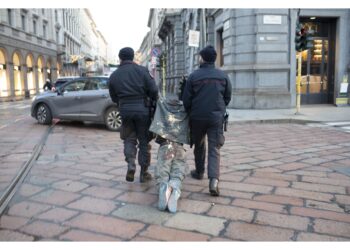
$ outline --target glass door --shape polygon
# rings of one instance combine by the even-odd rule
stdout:
[[[302,22],[307,28],[314,31],[313,42],[313,47],[302,52],[301,93],[301,104],[325,104],[333,102],[334,88],[334,65],[335,43],[335,20],[331,19],[322,19],[317,18],[317,21],[312,21],[306,17]]]
[[[328,56],[329,46],[328,39],[324,38],[314,38],[313,48],[302,52],[302,68],[301,91],[301,102],[304,104],[312,104],[327,103],[328,89]]]

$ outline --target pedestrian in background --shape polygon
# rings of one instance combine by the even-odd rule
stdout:
[[[189,75],[185,87],[183,97],[183,102],[186,109],[190,116],[191,139],[194,144],[195,170],[191,171],[191,177],[197,179],[202,179],[205,171],[206,146],[205,137],[207,134],[208,142],[208,158],[207,162],[208,166],[209,190],[211,195],[215,196],[219,196],[219,188],[218,186],[220,174],[220,149],[224,144],[223,126],[226,107],[229,103],[231,99],[232,86],[227,75],[222,71],[215,68],[215,62],[217,54],[214,48],[209,45],[200,51],[199,60],[200,67]]]
[[[153,176],[147,171],[150,165],[151,155],[150,153],[151,147],[149,143],[151,139],[151,134],[149,131],[151,120],[150,103],[158,98],[158,90],[154,80],[151,76],[146,68],[133,62],[134,56],[134,50],[128,46],[119,51],[120,65],[117,70],[112,73],[109,79],[109,92],[112,99],[118,105],[122,121],[120,136],[124,143],[124,151],[125,159],[128,165],[126,177],[126,181],[133,182],[136,169],[136,164],[137,146],[138,144],[138,162],[141,167],[140,176],[140,182],[145,182],[151,180]]]
[[[48,79],[46,79],[46,81],[43,87],[44,91],[47,91],[52,89],[52,85],[50,80]]]
[[[156,112],[150,128],[150,130],[156,134],[156,142],[160,145],[158,150],[157,163],[155,170],[155,174],[158,190],[158,208],[163,211],[167,209],[174,214],[177,210],[177,204],[181,194],[182,183],[188,170],[188,166],[186,162],[184,144],[189,144],[189,123],[188,116],[181,101],[176,99],[171,99],[159,98],[157,105]]]

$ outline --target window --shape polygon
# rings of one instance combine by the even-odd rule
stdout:
[[[58,21],[58,13],[56,9],[55,11],[55,18],[56,24]]]
[[[223,48],[224,43],[223,42],[223,28],[217,30],[217,40],[216,44],[217,50],[217,58],[216,65],[220,67],[222,67],[224,65]]]
[[[37,24],[36,20],[33,20],[33,33],[36,34],[37,34]]]
[[[66,92],[78,91],[82,91],[84,89],[85,83],[84,81],[75,81],[70,83],[65,86],[63,91]]]
[[[99,79],[99,89],[108,89],[108,79]]]
[[[56,31],[56,41],[58,45],[59,43],[59,31]]]
[[[43,24],[43,38],[46,38],[46,24]]]
[[[42,9],[42,14],[45,15],[45,9]]]
[[[95,79],[90,79],[92,80],[87,81],[86,86],[85,84],[84,90],[98,90],[99,88],[99,80]]]
[[[12,25],[12,10],[10,9],[7,10],[8,18],[8,23],[11,27]]]
[[[23,15],[22,13],[21,18],[22,30],[24,30],[25,32],[26,28],[26,24],[25,26],[26,20],[24,13]]]

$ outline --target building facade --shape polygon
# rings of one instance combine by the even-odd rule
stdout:
[[[336,99],[339,95],[340,84],[349,72],[350,58],[350,9],[217,9],[164,9],[157,12],[163,13],[160,19],[157,36],[162,40],[161,47],[162,52],[166,54],[165,76],[167,91],[174,92],[181,76],[190,74],[198,65],[198,51],[209,43],[216,48],[218,55],[215,65],[227,73],[231,81],[233,92],[232,100],[228,107],[248,109],[290,108],[296,105],[296,68],[295,33],[297,19],[310,29],[314,30],[312,48],[302,52],[302,71],[301,104],[334,104]],[[189,46],[190,31],[199,31],[199,47]],[[163,77],[159,74],[161,83]]]
[[[88,9],[0,9],[0,101],[7,100],[22,99],[43,91],[43,86],[47,78],[53,83],[60,76],[77,76],[82,75],[88,71],[102,74],[107,61],[107,48],[108,44],[102,34],[98,30]]]
[[[51,9],[0,9],[0,99],[15,98],[37,93],[43,86],[46,79],[56,79],[59,67],[57,60],[57,45],[53,25],[53,14]]]

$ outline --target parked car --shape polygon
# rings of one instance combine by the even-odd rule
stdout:
[[[104,123],[109,130],[115,131],[119,131],[121,124],[121,119],[117,105],[112,101],[109,95],[108,84],[108,77],[81,77],[69,81],[65,83],[53,92],[45,92],[34,97],[33,100],[31,110],[31,115],[41,124],[51,124],[53,118],[58,118],[63,120],[82,121],[88,121],[100,123]]]

